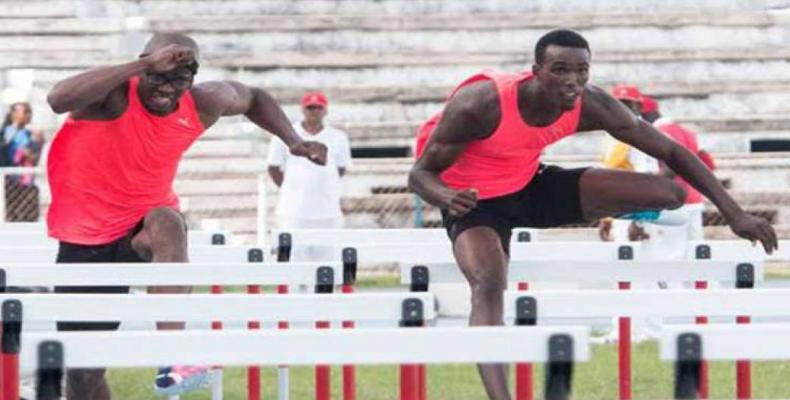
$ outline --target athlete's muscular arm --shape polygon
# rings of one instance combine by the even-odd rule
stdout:
[[[726,218],[732,230],[739,236],[753,241],[759,240],[768,253],[777,247],[777,237],[769,223],[763,219],[745,213],[704,165],[699,158],[646,122],[638,118],[627,110],[622,104],[600,88],[588,84],[584,94],[584,105],[579,130],[603,129],[619,140],[631,145],[664,163],[714,203]]]
[[[322,143],[310,141],[304,141],[297,135],[282,109],[270,95],[262,89],[251,87],[235,81],[213,81],[199,84],[193,87],[192,92],[203,125],[207,128],[215,123],[221,116],[244,115],[257,125],[279,137],[288,147],[292,154],[305,157],[317,164],[325,165],[327,149]]]
[[[131,77],[147,71],[156,72],[168,71],[183,65],[188,65],[194,62],[194,52],[191,48],[173,44],[162,48],[150,54],[128,63],[110,66],[98,67],[65,79],[57,83],[49,93],[47,99],[50,106],[55,113],[73,112],[85,109],[85,114],[94,115],[99,119],[103,117],[111,118],[120,115],[125,109],[127,102],[125,90],[127,82]]]
[[[467,213],[476,206],[476,189],[472,188],[462,191],[458,191],[448,188],[439,177],[441,173],[452,165],[467,145],[474,141],[491,135],[495,130],[501,114],[498,108],[498,98],[491,82],[480,82],[462,89],[448,101],[441,119],[431,135],[421,156],[411,169],[408,180],[409,188],[429,203],[447,210],[452,216],[460,216]]]

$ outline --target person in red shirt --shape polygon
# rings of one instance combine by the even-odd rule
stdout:
[[[671,119],[661,115],[658,102],[650,96],[643,96],[641,113],[643,118],[649,122],[657,129],[662,132],[692,153],[697,155],[704,165],[712,172],[715,168],[715,164],[711,155],[699,146],[696,132]],[[701,193],[661,162],[661,173],[675,180],[677,184],[684,188],[687,194],[684,207],[679,210],[686,212],[688,222],[684,225],[687,229],[683,235],[673,235],[688,240],[700,240],[704,239],[702,227],[702,213],[704,209],[704,198]]]
[[[737,235],[752,241],[760,240],[768,253],[777,247],[776,233],[767,221],[744,212],[697,157],[635,115],[603,89],[588,83],[591,54],[587,41],[577,32],[561,29],[546,33],[536,44],[531,72],[516,74],[485,72],[464,81],[449,98],[442,113],[432,118],[422,126],[417,139],[417,159],[409,174],[409,187],[426,201],[442,209],[443,223],[453,244],[454,255],[472,290],[470,325],[502,325],[503,294],[507,284],[508,247],[512,226],[549,227],[650,210],[655,211],[683,206],[686,195],[683,189],[670,179],[662,176],[596,168],[566,169],[540,164],[539,155],[546,146],[574,132],[604,130],[616,138],[664,162],[717,205]],[[478,366],[488,395],[492,399],[510,399],[505,365],[487,364]]]
[[[52,194],[52,201],[47,218],[49,235],[59,240],[58,263],[115,262],[187,262],[187,235],[185,222],[178,208],[178,199],[172,187],[180,159],[193,142],[222,116],[241,115],[282,139],[292,154],[305,157],[318,164],[325,163],[326,149],[323,144],[301,140],[278,104],[263,90],[233,81],[211,81],[193,85],[194,77],[198,70],[198,46],[192,38],[181,34],[161,33],[151,37],[138,59],[123,64],[94,68],[58,82],[49,93],[47,100],[56,113],[70,113],[53,141],[48,159],[48,177]],[[67,371],[67,400],[104,400],[112,398],[102,369]],[[173,367],[161,369],[154,386],[160,395],[173,395],[203,385],[208,375],[204,368]],[[58,330],[96,330],[117,329],[118,322],[96,323],[58,322]],[[61,293],[127,293],[129,287],[56,287],[55,291]],[[189,287],[151,287],[149,293],[186,293]],[[183,322],[159,322],[158,329],[183,329]]]

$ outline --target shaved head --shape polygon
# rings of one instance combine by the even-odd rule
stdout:
[[[186,35],[178,33],[156,33],[146,44],[143,51],[144,55],[150,54],[158,49],[159,49],[168,45],[175,44],[191,48],[194,50],[196,59],[198,54],[198,45],[192,38]]]

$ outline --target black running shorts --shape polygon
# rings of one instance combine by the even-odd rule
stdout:
[[[512,228],[523,227],[546,228],[575,223],[583,222],[583,216],[581,207],[579,183],[580,177],[589,168],[565,169],[555,166],[541,165],[533,179],[522,189],[514,193],[498,197],[478,201],[477,206],[462,217],[451,217],[446,210],[442,210],[443,224],[453,242],[464,230],[478,226],[486,226],[492,228],[499,235],[503,248],[508,254]]]

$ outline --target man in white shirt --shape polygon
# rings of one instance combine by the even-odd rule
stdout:
[[[327,114],[328,100],[322,92],[308,92],[303,97],[301,102],[304,119],[294,125],[296,133],[303,138],[322,143],[327,146],[327,161],[325,165],[319,166],[291,155],[283,142],[276,138],[271,141],[268,162],[268,173],[280,190],[278,205],[275,212],[279,229],[319,228],[342,228],[343,218],[340,206],[341,183],[340,179],[351,165],[350,145],[347,136],[343,131],[324,125],[323,121]]]

